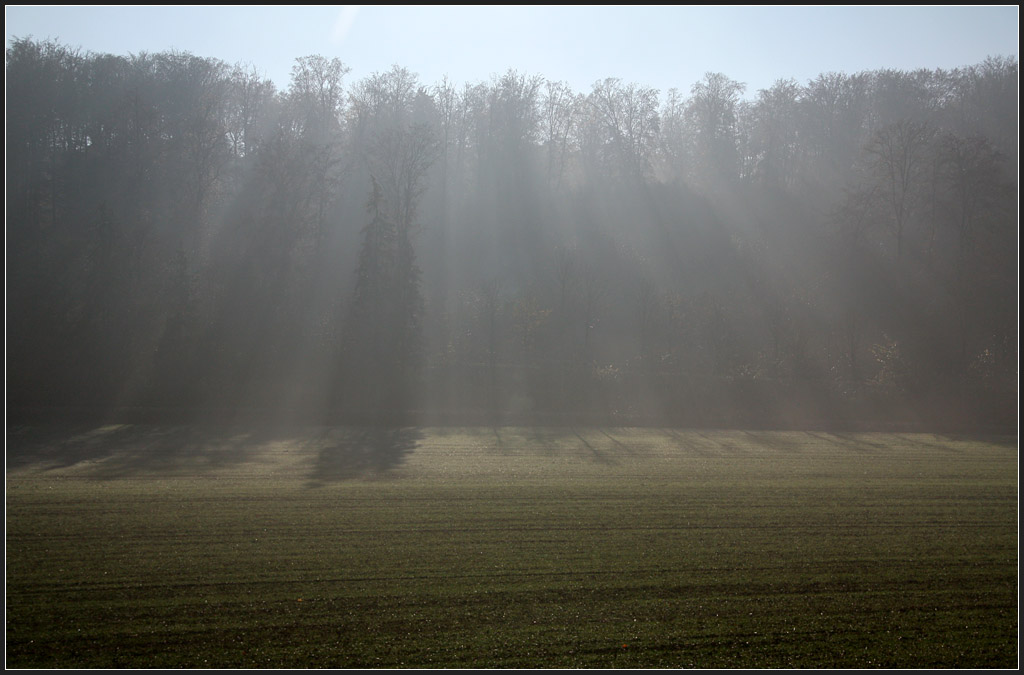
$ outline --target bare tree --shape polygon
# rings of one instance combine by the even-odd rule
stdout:
[[[945,134],[939,139],[938,162],[945,187],[941,201],[947,205],[946,211],[956,232],[957,250],[956,270],[959,276],[963,274],[966,267],[966,259],[972,248],[976,228],[986,217],[998,212],[1005,200],[1009,187],[1003,175],[1004,158],[986,138],[976,136],[965,138],[951,134]]]
[[[868,100],[867,78],[863,75],[849,75],[830,71],[810,81],[804,89],[801,99],[804,120],[802,144],[809,156],[809,171],[807,175],[817,184],[842,184],[853,167],[864,139]]]
[[[598,138],[602,159],[606,164],[631,177],[645,178],[652,168],[651,159],[655,149],[660,127],[657,90],[632,84],[624,85],[616,78],[608,78],[595,83],[587,101],[597,124]]]
[[[288,94],[288,101],[295,108],[294,121],[307,135],[322,136],[340,126],[344,94],[342,84],[343,77],[351,70],[336,58],[330,59],[317,55],[298,58],[293,66]]]
[[[688,111],[694,134],[696,159],[706,178],[736,177],[737,173],[736,130],[736,113],[745,85],[731,79],[720,73],[709,73],[691,87]]]
[[[866,147],[875,181],[887,205],[890,224],[896,240],[896,259],[900,261],[903,251],[904,231],[918,205],[923,182],[926,157],[933,133],[930,127],[918,121],[905,119],[876,131]]]
[[[800,113],[800,89],[795,80],[778,80],[768,89],[761,90],[756,101],[750,111],[752,117],[755,172],[760,181],[772,186],[792,186],[796,176],[796,168],[799,157],[798,130],[801,126]]]
[[[542,103],[542,112],[543,142],[546,150],[548,183],[556,189],[561,187],[571,147],[570,143],[574,127],[578,122],[584,98],[576,93],[565,83],[548,81]]]
[[[661,109],[660,144],[661,167],[667,180],[683,182],[688,176],[688,172],[692,169],[693,145],[693,137],[686,113],[687,102],[684,97],[676,88],[669,90]]]

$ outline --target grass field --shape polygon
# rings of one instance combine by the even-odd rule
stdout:
[[[331,429],[236,430],[219,428],[116,426],[86,429],[8,429],[6,500],[6,664],[8,668],[163,667],[874,667],[1018,667],[1018,458],[1016,437],[971,438],[918,434],[848,434],[607,428]]]

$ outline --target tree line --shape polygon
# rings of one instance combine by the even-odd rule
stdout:
[[[400,65],[353,82],[343,62],[315,55],[296,59],[285,91],[251,68],[179,52],[122,56],[86,53],[52,41],[13,40],[7,48],[7,389],[9,414],[51,411],[170,419],[248,415],[307,421],[398,420],[658,422],[701,425],[1008,424],[1016,416],[1018,64],[1000,56],[957,69],[823,74],[804,84],[784,79],[756,93],[719,72],[668,93],[609,77],[580,93],[564,83],[510,70],[486,82],[426,84]]]

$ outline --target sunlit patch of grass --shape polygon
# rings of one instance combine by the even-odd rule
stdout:
[[[970,439],[921,434],[865,434],[573,428],[425,429],[379,434],[364,430],[302,429],[278,431],[125,428],[106,435],[108,446],[95,445],[85,429],[63,438],[24,429],[17,433],[19,463],[7,476],[7,665],[20,667],[1013,667],[1017,658],[1017,439]],[[376,442],[389,454],[389,463],[366,461]],[[33,463],[26,448],[47,460]]]

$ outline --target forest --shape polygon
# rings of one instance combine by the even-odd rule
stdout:
[[[825,72],[804,84],[788,78],[755,93],[720,72],[665,92],[613,78],[596,81],[588,92],[513,69],[482,83],[420,82],[416,73],[399,65],[357,80],[340,60],[313,55],[295,59],[288,88],[282,91],[253,68],[186,53],[95,54],[52,41],[14,40],[6,51],[6,265],[7,409],[9,418],[171,422],[259,420],[287,423],[592,424],[709,427],[1001,430],[1015,428],[1017,411],[1018,71],[1017,59],[997,56],[952,70]]]

